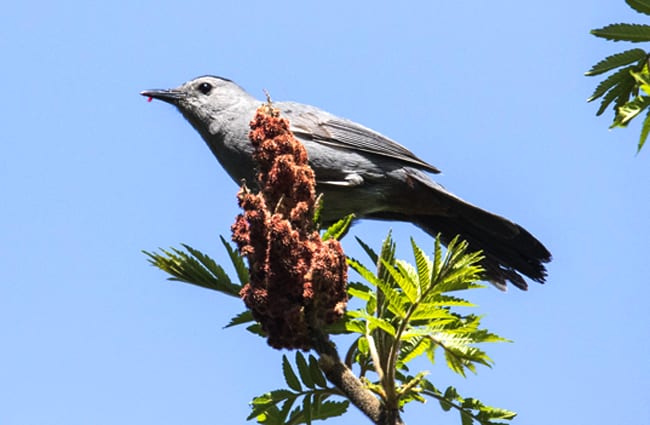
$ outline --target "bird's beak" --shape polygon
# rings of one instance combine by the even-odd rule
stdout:
[[[141,95],[146,97],[151,98],[157,99],[171,104],[177,104],[180,99],[184,97],[184,93],[175,89],[152,89],[150,90],[145,90],[140,92]]]

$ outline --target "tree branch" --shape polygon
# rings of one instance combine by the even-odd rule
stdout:
[[[319,329],[312,329],[311,333],[313,346],[320,357],[319,364],[327,379],[331,382],[340,390],[344,393],[346,397],[374,423],[378,425],[404,425],[397,410],[387,411],[380,401],[356,376],[341,360],[335,346],[328,336]]]

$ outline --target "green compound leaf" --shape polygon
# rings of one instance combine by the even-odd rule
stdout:
[[[593,35],[613,41],[646,42],[650,40],[650,25],[640,24],[635,24],[620,23],[616,24],[612,24],[599,29],[595,29],[591,31]]]
[[[300,392],[302,391],[302,387],[299,380],[297,376],[293,370],[289,361],[285,354],[283,355],[282,364],[282,368],[285,380],[288,386],[295,391]]]
[[[296,353],[295,359],[302,382],[309,388],[312,389],[315,387],[314,383],[312,379],[311,372],[308,364],[303,354],[299,350]]]
[[[239,252],[232,247],[226,240],[223,236],[219,236],[221,241],[228,253],[230,260],[234,267],[241,285],[243,286],[249,282],[249,277],[248,268]]]
[[[316,385],[322,388],[327,388],[327,383],[324,375],[318,364],[317,359],[313,355],[309,355],[309,368],[312,380]]]
[[[645,15],[650,15],[650,0],[625,0],[628,5],[633,9],[640,13],[647,14]]]
[[[650,96],[637,96],[631,101],[619,107],[614,121],[610,128],[619,127],[625,127],[634,118],[650,106]]]
[[[587,99],[587,103],[597,99],[605,94],[609,90],[613,87],[625,83],[629,84],[634,78],[631,73],[634,70],[635,66],[630,66],[621,69],[611,75],[599,83],[591,96]]]
[[[593,76],[601,74],[622,66],[638,62],[646,58],[647,54],[643,49],[632,49],[609,56],[594,65],[590,70],[585,73],[585,76]]]
[[[168,280],[188,283],[227,294],[231,296],[238,297],[242,286],[233,283],[222,267],[217,264],[214,260],[207,255],[187,245],[181,244],[185,251],[174,248],[167,250],[161,249],[161,254],[144,251],[142,252],[149,257],[150,263],[172,276]]]
[[[251,311],[247,310],[243,312],[232,318],[229,323],[224,327],[227,328],[235,326],[252,322],[256,321],[255,320]]]
[[[325,241],[329,239],[333,239],[338,240],[342,239],[348,231],[355,217],[355,214],[350,214],[333,224],[326,230],[322,237],[322,240]]]
[[[601,104],[596,114],[598,116],[604,113],[604,112],[611,103],[615,101],[615,105],[622,105],[627,102],[633,91],[635,86],[634,78],[631,78],[623,80],[608,91],[604,96],[601,102]]]
[[[260,423],[272,424],[279,423],[283,423],[283,421],[278,422],[280,410],[274,407],[276,404],[286,400],[288,402],[292,402],[296,399],[296,394],[287,390],[281,389],[279,390],[275,390],[254,398],[251,402],[252,411],[246,419],[249,420],[257,418]],[[286,418],[286,411],[283,418]]]

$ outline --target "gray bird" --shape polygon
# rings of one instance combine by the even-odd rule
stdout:
[[[312,106],[291,102],[273,102],[283,117],[289,119],[292,133],[304,144],[317,181],[317,191],[323,194],[324,205],[321,217],[324,224],[332,223],[350,213],[362,218],[411,222],[433,236],[439,233],[444,244],[448,243],[457,235],[467,241],[471,250],[482,250],[485,257],[482,264],[485,269],[485,278],[503,291],[508,280],[520,289],[527,289],[527,285],[520,273],[540,283],[545,282],[546,270],[544,263],[550,262],[551,254],[538,240],[522,227],[502,217],[479,208],[459,198],[431,179],[427,173],[439,173],[438,169],[419,158],[400,144],[370,129]],[[240,184],[243,178],[248,182],[255,182],[255,164],[252,158],[252,146],[248,138],[249,123],[262,102],[249,94],[231,80],[213,76],[203,76],[187,82],[174,89],[141,91],[141,95],[161,100],[174,105],[200,134],[212,152],[234,181]]]

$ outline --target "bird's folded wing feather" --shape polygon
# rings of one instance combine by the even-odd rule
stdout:
[[[434,173],[441,172],[435,167],[422,160],[402,145],[372,130],[351,121],[329,116],[324,117],[312,112],[300,112],[290,109],[283,112],[290,121],[292,131],[295,135],[340,148],[361,151],[405,162],[412,166]]]

